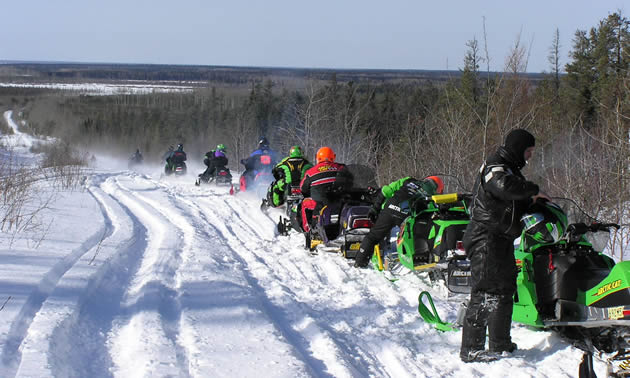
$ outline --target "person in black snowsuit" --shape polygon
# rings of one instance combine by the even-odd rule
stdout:
[[[225,154],[225,148],[223,144],[218,145],[216,150],[212,150],[206,153],[204,157],[204,163],[208,168],[201,174],[199,176],[200,181],[207,182],[212,178],[219,169],[225,169],[228,164],[228,160]]]
[[[523,129],[515,129],[508,134],[503,145],[494,154],[489,156],[480,170],[473,189],[473,198],[471,208],[471,221],[465,230],[464,245],[467,255],[471,262],[472,286],[470,299],[464,319],[460,357],[465,362],[490,361],[496,359],[497,355],[506,352],[512,353],[517,347],[511,340],[510,331],[517,272],[513,242],[521,234],[521,224],[520,219],[531,203],[539,198],[549,199],[536,184],[526,180],[520,171],[532,155],[535,144],[535,137]],[[489,336],[489,350],[485,350],[486,328]]]
[[[179,143],[177,149],[173,151],[173,150],[170,146],[168,152],[164,155],[166,161],[165,172],[168,176],[178,165],[185,165],[185,161],[187,160],[187,156],[183,149],[183,144]]]
[[[135,153],[131,156],[128,162],[128,168],[132,168],[141,164],[142,164],[143,160],[143,157],[138,148]]]
[[[390,184],[382,187],[375,199],[370,214],[373,219],[377,216],[376,221],[362,241],[360,247],[359,251],[356,257],[354,267],[361,268],[367,267],[374,252],[374,247],[384,238],[389,235],[393,227],[400,225],[409,214],[410,210],[414,208],[417,210],[425,209],[427,205],[426,198],[434,194],[438,194],[442,192],[444,184],[436,175],[420,180],[410,177],[406,177]]]
[[[142,163],[143,159],[143,156],[139,150],[138,148],[135,153],[132,156],[132,160],[137,164],[138,164]]]

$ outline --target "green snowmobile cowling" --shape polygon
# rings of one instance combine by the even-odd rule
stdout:
[[[613,259],[595,250],[586,237],[588,233],[608,232],[611,227],[620,227],[616,224],[592,223],[588,225],[581,223],[567,224],[566,214],[558,212],[559,206],[549,203],[547,209],[538,207],[537,222],[529,220],[522,233],[520,243],[515,253],[518,272],[517,279],[517,290],[514,300],[513,320],[525,324],[538,327],[561,326],[580,326],[589,328],[613,325],[630,325],[630,262],[615,263]],[[562,234],[550,232],[561,229],[566,230]]]
[[[373,266],[380,270],[387,270],[393,273],[404,268],[416,272],[432,272],[432,278],[446,278],[449,290],[458,293],[468,293],[470,276],[469,263],[465,256],[463,248],[463,233],[470,220],[467,203],[470,198],[469,194],[449,193],[450,194],[436,195],[425,199],[426,206],[417,207],[412,204],[409,216],[402,223],[396,242],[396,251],[384,251],[383,255],[375,253],[372,259]]]
[[[621,372],[625,377],[627,360],[630,347],[630,261],[617,263],[610,257],[602,253],[612,228],[619,228],[618,224],[598,222],[581,211],[572,200],[554,200],[554,202],[536,203],[522,219],[523,227],[519,245],[515,250],[517,270],[517,290],[514,297],[513,321],[540,328],[549,328],[574,341],[574,346],[584,350],[585,354],[580,369],[592,366],[594,352],[615,353],[606,360],[610,372]],[[598,241],[603,241],[602,245],[597,245]],[[567,214],[571,214],[571,223]],[[597,236],[605,236],[600,240]]]

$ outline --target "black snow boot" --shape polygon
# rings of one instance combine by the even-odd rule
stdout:
[[[368,256],[368,253],[362,247],[357,254],[355,258],[354,268],[365,268],[368,266],[371,256]]]
[[[474,362],[483,362],[485,363],[495,361],[499,358],[497,355],[487,350],[464,350],[464,349],[460,351],[460,358],[463,362],[467,363]]]
[[[490,351],[493,353],[501,354],[504,352],[512,353],[518,349],[517,344],[513,342],[510,342],[512,343],[501,345],[494,345],[490,342]]]
[[[489,349],[491,352],[500,354],[504,352],[512,353],[513,351],[517,349],[517,345],[512,342],[510,334],[513,308],[512,295],[493,295],[492,298],[495,304],[494,311],[490,312],[488,321],[489,345]]]

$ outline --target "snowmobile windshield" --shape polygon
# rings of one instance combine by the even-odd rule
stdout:
[[[370,187],[379,187],[376,181],[376,177],[374,169],[364,165],[356,164],[350,164],[345,167],[349,170],[353,177],[353,189],[364,189]]]
[[[539,213],[535,213],[531,214],[527,214],[522,217],[521,220],[522,221],[524,230],[529,230],[540,223],[544,220],[544,218],[543,214]]]
[[[553,202],[559,206],[564,211],[567,216],[568,224],[577,223],[583,223],[587,225],[597,222],[603,222],[588,214],[574,201],[570,199],[564,199],[554,198]],[[611,237],[610,232],[602,231],[597,232],[587,232],[584,236],[588,242],[592,245],[593,249],[598,252],[603,252],[608,244]]]

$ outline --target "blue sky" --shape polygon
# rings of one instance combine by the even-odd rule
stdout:
[[[529,52],[528,72],[549,71],[547,57],[556,28],[560,31],[562,63],[566,63],[576,29],[588,30],[614,11],[630,12],[629,0],[530,0],[526,1],[494,0],[486,1],[360,0],[263,0],[257,1],[235,0],[216,1],[212,0],[110,0],[104,1],[68,0],[22,0],[4,2],[0,38],[0,60],[35,60],[58,61],[298,67],[398,69],[461,69],[467,41],[477,37],[483,49],[483,24],[485,19],[490,68],[502,71],[506,57],[519,36]]]

